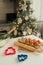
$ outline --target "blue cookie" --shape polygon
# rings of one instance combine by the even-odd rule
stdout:
[[[18,61],[20,62],[25,61],[28,57],[28,55],[23,54],[19,54],[21,55],[18,55]]]

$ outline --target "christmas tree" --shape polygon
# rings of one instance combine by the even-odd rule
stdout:
[[[32,16],[33,10],[31,7],[32,2],[29,0],[20,0],[19,3],[19,5],[17,9],[17,20],[14,22],[13,22],[16,27],[16,30],[14,32],[14,36],[17,36],[28,35],[32,34],[37,35],[38,31],[37,24],[36,23],[36,19]]]

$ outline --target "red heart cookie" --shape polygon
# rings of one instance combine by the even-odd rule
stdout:
[[[15,48],[11,47],[9,47],[5,50],[4,54],[7,55],[14,55],[16,52]],[[9,53],[9,51],[10,51],[10,52]]]

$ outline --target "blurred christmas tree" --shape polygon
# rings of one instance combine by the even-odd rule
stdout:
[[[17,28],[14,32],[14,36],[16,36],[27,35],[32,34],[37,35],[38,31],[37,24],[36,23],[36,19],[32,16],[33,10],[31,7],[32,2],[29,0],[20,0],[19,2],[19,6],[17,10],[18,14],[17,12],[17,19],[15,23],[14,21],[14,23]]]

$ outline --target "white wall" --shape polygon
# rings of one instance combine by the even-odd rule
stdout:
[[[33,5],[34,15],[38,21],[43,21],[43,0],[31,0],[33,1]]]
[[[40,20],[43,21],[43,0],[41,0],[41,6],[40,10],[41,8],[40,13]]]
[[[39,20],[40,20],[40,10],[41,4],[41,0],[32,0],[33,2],[33,10],[34,12],[33,13],[36,19]]]

